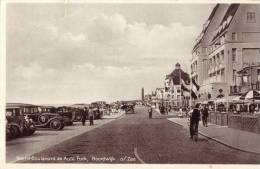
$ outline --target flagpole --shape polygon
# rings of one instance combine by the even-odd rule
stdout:
[[[191,109],[192,101],[192,71],[190,74],[190,105],[189,105]]]
[[[179,73],[180,87],[180,95],[181,93],[180,98],[180,105],[182,108],[182,92],[181,79],[181,69],[179,67]]]

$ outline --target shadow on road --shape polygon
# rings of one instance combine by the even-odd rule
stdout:
[[[24,144],[24,142],[6,142],[6,146],[13,146],[21,144]],[[38,140],[33,140],[29,141],[26,141],[26,143],[30,143],[39,142]]]

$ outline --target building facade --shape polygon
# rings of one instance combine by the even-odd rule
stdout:
[[[165,88],[167,99],[167,100],[169,103],[169,105],[179,107],[185,106],[185,107],[189,106],[190,92],[188,91],[190,88],[189,81],[190,78],[188,74],[181,69],[181,65],[178,63],[176,63],[175,68],[170,74],[166,75],[165,82]],[[185,91],[184,89],[184,85],[186,89]]]
[[[237,86],[237,82],[238,72],[250,65],[257,65],[260,61],[260,5],[250,4],[217,4],[213,10],[209,18],[204,25],[203,31],[193,49],[192,53],[191,74],[200,86],[199,97],[199,101],[216,99],[220,89],[221,89],[227,98],[230,95],[232,86]]]

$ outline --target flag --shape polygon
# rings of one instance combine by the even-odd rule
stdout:
[[[182,78],[181,81],[181,88],[183,91],[190,92],[190,85],[186,83]]]
[[[195,101],[198,97],[197,93],[199,92],[199,88],[201,88],[199,86],[196,82],[194,78],[192,78],[192,83],[191,87],[192,85],[191,90],[191,98],[195,99]]]
[[[198,92],[200,87],[199,86],[196,82],[194,78],[192,78],[192,86],[194,86],[195,91],[197,91]]]
[[[194,91],[191,91],[191,98],[195,99],[196,100],[198,98],[196,94],[195,95]]]

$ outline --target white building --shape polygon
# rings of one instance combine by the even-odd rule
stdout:
[[[217,4],[204,25],[201,35],[199,36],[198,43],[195,44],[192,54],[192,61],[191,65],[192,77],[194,77],[200,86],[199,96],[201,100],[215,99],[219,93],[220,88],[222,90],[226,98],[230,93],[230,87],[236,85],[236,80],[237,72],[249,65],[255,64],[260,61],[260,5],[252,4]]]

